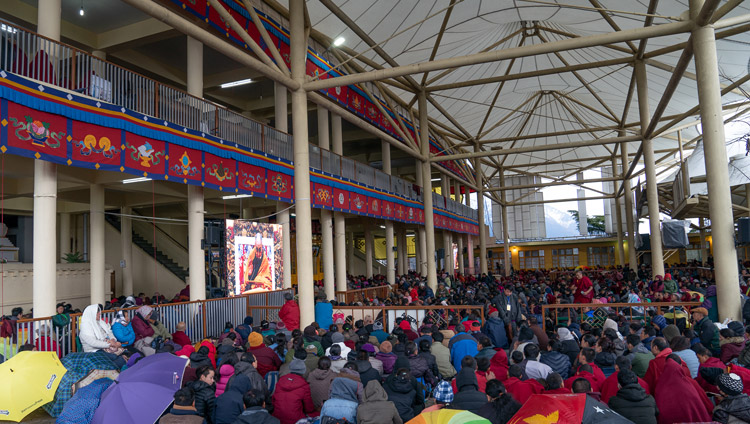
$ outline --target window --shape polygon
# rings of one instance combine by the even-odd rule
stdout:
[[[601,247],[588,247],[588,266],[593,267],[607,267],[615,265],[615,257],[614,246],[605,246]]]
[[[552,262],[554,268],[573,268],[579,265],[579,255],[578,248],[569,248],[565,249],[552,249]]]
[[[544,250],[528,250],[526,251],[519,251],[519,264],[521,269],[537,269],[544,268],[545,264],[544,257]]]

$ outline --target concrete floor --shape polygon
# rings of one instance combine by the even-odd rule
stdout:
[[[25,419],[20,422],[24,423],[43,424],[48,424],[55,423],[55,418],[51,417],[44,409],[40,408],[26,417]]]

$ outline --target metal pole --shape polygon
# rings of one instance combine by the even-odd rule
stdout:
[[[732,202],[729,181],[722,110],[720,82],[714,29],[711,25],[693,27],[692,40],[695,53],[695,63],[704,147],[704,155],[708,192],[710,198],[709,209],[718,305],[720,320],[741,318],[737,258]],[[700,0],[690,0],[691,16],[694,20],[704,3]]]
[[[621,163],[623,182],[623,194],[625,209],[627,232],[628,256],[628,262],[631,269],[636,269],[638,265],[637,262],[637,256],[635,248],[635,237],[637,237],[634,220],[634,213],[633,198],[630,181],[625,174],[625,171],[629,168],[628,157],[628,146],[626,142],[621,145]]]
[[[333,214],[330,210],[320,209],[320,218],[321,228],[323,273],[324,291],[327,299],[331,299],[335,298],[335,282],[333,224]],[[329,123],[329,111],[319,106],[317,109],[318,127],[318,144],[321,149],[330,150]]]
[[[479,236],[480,272],[485,275],[488,271],[487,262],[486,237],[487,239],[485,220],[484,189],[484,175],[481,166],[481,159],[476,158],[474,162],[474,168],[476,173],[477,185],[478,219]],[[477,152],[480,148],[479,144],[475,144],[475,152]]]
[[[511,265],[510,248],[509,225],[508,220],[506,192],[504,189],[500,194],[502,203],[501,208],[502,222],[503,236],[504,244],[503,242],[504,273],[505,277],[510,276]],[[505,184],[504,169],[500,168],[498,171],[501,187],[505,188]]]
[[[622,226],[622,210],[619,196],[615,196],[614,200],[616,233],[617,237],[617,254],[618,260],[617,264],[620,266],[625,266],[625,258]],[[612,157],[612,162],[613,192],[618,193],[619,189],[618,185],[619,183],[617,179],[619,174],[618,170],[616,157]]]
[[[314,310],[314,299],[311,208],[307,110],[307,93],[301,88],[292,91],[292,117],[294,152],[294,187],[296,219],[297,284],[298,288],[301,326],[306,326],[315,321]],[[305,62],[307,46],[304,25],[304,0],[290,0],[289,5],[290,12],[291,52],[292,78],[299,84],[304,83],[306,67]]]
[[[437,289],[437,281],[436,266],[434,257],[435,249],[435,233],[433,211],[431,172],[430,162],[426,160],[421,162],[424,212],[424,227],[426,243],[425,256],[427,267],[427,281],[428,285],[433,291]],[[427,130],[429,126],[426,94],[423,90],[418,93],[418,105],[420,128],[420,149],[422,154],[425,158],[429,157],[429,135]]]
[[[649,216],[652,272],[653,276],[664,276],[664,265],[659,210],[659,203],[653,142],[651,138],[643,138],[642,144],[646,175],[646,185]],[[647,78],[645,62],[641,60],[635,62],[635,71],[638,101],[640,116],[642,135],[646,136],[645,132],[649,125],[651,118],[649,110]]]

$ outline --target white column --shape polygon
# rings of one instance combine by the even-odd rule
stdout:
[[[636,270],[638,266],[637,259],[637,254],[635,248],[635,237],[639,236],[635,227],[634,216],[633,196],[629,177],[625,179],[625,174],[629,168],[628,147],[628,143],[621,143],[620,147],[621,153],[621,163],[623,182],[623,193],[627,231],[628,257],[629,268]]]
[[[656,176],[655,156],[653,142],[650,138],[643,138],[642,143],[645,166],[647,198],[649,215],[652,270],[653,276],[659,275],[664,277],[664,265],[659,210],[659,201]],[[635,66],[638,100],[642,133],[646,131],[651,119],[649,108],[647,78],[645,62],[636,60]]]
[[[369,222],[363,223],[365,240],[365,256],[366,270],[365,275],[369,278],[373,278],[373,268],[374,246],[374,239]]]
[[[419,246],[418,244],[419,258],[419,262],[417,265],[417,271],[423,276],[427,276],[427,261],[431,259],[429,254],[427,254],[425,229],[424,226],[419,226],[417,231]]]
[[[615,179],[612,184],[615,195],[614,201],[616,233],[617,237],[617,257],[618,259],[617,264],[621,266],[625,266],[625,256],[623,243],[624,243],[623,239],[622,210],[620,201],[620,197],[616,196],[619,191],[619,181]],[[616,157],[612,157],[612,177],[615,178],[619,177],[620,173],[618,169]]]
[[[577,199],[582,199],[577,202],[578,207],[579,225],[579,233],[583,236],[587,236],[588,232],[586,200],[585,201],[586,194],[584,188],[577,188]],[[576,175],[576,180],[583,180],[584,178],[583,173],[581,172]]]
[[[198,186],[188,185],[187,189],[188,195],[188,248],[190,301],[206,299],[205,264],[205,255],[201,245],[204,235],[204,189]]]
[[[121,244],[122,258],[125,262],[125,266],[122,270],[122,292],[121,294],[126,296],[133,295],[133,270],[132,239],[132,219],[126,215],[132,215],[132,209],[129,207],[121,207]]]
[[[474,248],[472,236],[473,235],[467,234],[467,256],[468,266],[466,269],[467,274],[474,275],[474,254],[473,250]],[[470,194],[470,189],[468,186],[464,186],[464,201],[465,205],[471,207]]]
[[[300,323],[303,327],[314,322],[314,295],[311,210],[308,133],[307,100],[307,92],[301,87],[292,93],[292,107],[294,154],[294,176],[296,224],[297,280],[300,311]],[[302,85],[305,81],[307,41],[304,26],[304,0],[293,0],[289,1],[291,36],[291,61],[292,77]]]
[[[482,172],[481,158],[475,158],[474,166],[477,171],[476,176],[478,189],[477,193],[478,209],[479,244],[480,252],[480,271],[485,274],[488,272],[486,242],[487,238],[487,231],[485,221],[484,188],[484,176]],[[475,144],[475,151],[479,151],[479,145]]]
[[[720,81],[714,28],[709,25],[701,27],[696,25],[692,32],[692,42],[695,53],[695,62],[702,131],[704,143],[704,154],[709,200],[709,211],[711,222],[711,230],[719,317],[722,321],[728,318],[735,320],[742,318],[739,292],[737,258],[731,191],[729,184],[727,151],[726,152]],[[690,5],[691,18],[695,18],[703,5],[703,1],[691,0]]]
[[[502,190],[500,196],[503,203],[501,206],[502,228],[504,244],[503,242],[504,268],[504,276],[510,276],[512,264],[510,248],[509,226],[508,219],[508,206],[504,203],[507,201],[506,190]],[[505,188],[504,170],[500,169],[500,183],[501,187]]]
[[[333,212],[321,208],[320,213],[322,248],[323,279],[326,298],[331,299],[335,298],[335,280],[333,234]],[[329,150],[330,146],[328,110],[319,106],[317,107],[318,128],[318,144],[322,149]]]
[[[353,268],[354,256],[354,252],[357,247],[355,242],[354,231],[347,231],[347,260],[349,269]]]
[[[613,228],[612,210],[612,199],[603,199],[605,232],[608,234],[612,234],[614,232]],[[612,170],[607,167],[601,167],[601,174],[602,178],[610,178],[612,175]],[[609,193],[612,189],[612,184],[609,180],[602,183],[603,191]]]
[[[435,262],[433,257],[435,250],[435,242],[433,208],[431,184],[431,165],[427,160],[421,163],[422,169],[422,176],[423,198],[425,222],[424,228],[426,241],[427,265],[427,281],[428,285],[433,291],[437,289],[437,276]],[[429,135],[427,130],[429,126],[427,111],[427,105],[426,94],[423,90],[418,93],[418,106],[420,126],[420,147],[421,155],[426,158],[430,156],[429,149]]]
[[[347,291],[347,264],[346,241],[346,235],[345,214],[341,212],[334,212],[334,233],[335,255],[335,265],[336,273],[335,278],[337,291]],[[341,116],[331,111],[331,132],[332,152],[339,155],[343,155],[342,121]]]
[[[465,234],[457,233],[457,238],[458,260],[458,270],[462,275],[465,274],[465,269],[463,253],[464,245],[464,240]]]
[[[37,16],[38,23],[37,26],[37,32],[41,35],[56,41],[60,41],[61,15],[61,6],[62,0],[43,0],[43,7],[38,7]]]
[[[394,225],[392,220],[384,220],[385,229],[386,249],[386,277],[388,284],[395,284],[395,267],[393,250],[394,244]],[[381,139],[381,145],[382,169],[384,173],[391,175],[392,171],[391,154],[390,143],[389,143]]]
[[[63,257],[71,252],[71,247],[70,226],[71,218],[70,213],[59,213],[60,226],[59,255],[58,260],[63,261]]]
[[[398,235],[399,236],[398,243],[399,248],[398,252],[399,258],[399,274],[404,275],[408,273],[408,248],[407,244],[406,227],[401,225]]]
[[[90,191],[90,289],[91,303],[104,305],[105,301],[105,229],[104,208],[105,204],[104,195],[104,187],[100,184],[90,184]]]
[[[291,251],[293,248],[291,241],[290,216],[290,204],[282,202],[277,202],[276,207],[276,223],[282,226],[282,259],[283,263],[282,268],[283,279],[282,288],[288,288],[292,287],[292,270]],[[287,90],[284,86],[279,83],[274,83],[274,106],[275,128],[280,131],[288,132],[288,113]]]
[[[442,230],[443,256],[443,267],[445,271],[452,275],[452,270],[450,265],[451,261],[450,244],[450,233],[446,230]],[[450,183],[449,178],[445,175],[441,175],[441,194],[444,198],[449,199],[450,197]]]
[[[56,234],[57,175],[55,164],[36,159],[34,163],[34,193],[33,226],[33,285],[32,292],[34,317],[47,317],[55,314],[57,288],[56,257],[57,245],[50,240],[50,235]]]
[[[187,38],[187,90],[189,94],[201,98],[203,97],[203,44],[199,41],[189,36]]]
[[[699,218],[700,236],[700,243],[701,261],[704,265],[708,263],[708,250],[706,244],[706,235],[705,218]]]

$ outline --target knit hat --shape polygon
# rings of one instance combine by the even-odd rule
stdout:
[[[492,317],[498,317],[499,313],[499,312],[496,308],[492,307],[490,307],[489,310],[489,316]]]
[[[304,328],[303,335],[306,337],[313,337],[317,336],[317,333],[315,327],[311,325],[308,326]]]
[[[444,380],[437,385],[433,394],[436,402],[447,404],[453,401],[454,397],[453,391],[450,383]]]
[[[699,308],[693,308],[691,309],[691,313],[699,313],[705,316],[708,316],[708,312],[706,308],[702,307],[697,307]]]
[[[732,321],[728,324],[728,328],[732,330],[735,334],[736,336],[740,336],[744,335],[745,329],[741,322],[736,321]]]
[[[299,375],[303,375],[306,373],[307,369],[304,361],[303,361],[299,359],[293,359],[289,365],[289,369],[290,373],[298,374]]]
[[[738,375],[733,373],[719,375],[717,383],[717,387],[724,393],[730,396],[736,396],[742,393],[744,388],[743,383],[741,379]]]
[[[375,353],[375,348],[372,344],[368,343],[367,343],[363,345],[362,344],[361,350],[365,351],[369,353]]]
[[[343,334],[338,332],[334,332],[336,333],[331,334],[331,339],[332,343],[344,343],[345,339]]]
[[[383,330],[383,323],[379,321],[375,321],[373,324],[373,331],[378,331]]]
[[[671,342],[672,339],[680,335],[680,331],[678,327],[674,324],[670,324],[665,327],[662,331],[664,338],[668,341],[666,342]]]
[[[395,362],[393,370],[395,371],[403,368],[404,369],[410,370],[410,363],[407,357],[405,356],[399,356]]]
[[[473,322],[471,325],[471,330],[474,331],[480,331],[481,329],[481,327],[479,323],[477,322]]]
[[[393,348],[392,344],[388,341],[387,340],[380,343],[380,344],[379,348],[382,353],[391,353]]]
[[[263,337],[260,333],[254,332],[252,332],[248,337],[248,342],[250,347],[257,347],[263,344]]]
[[[717,381],[719,376],[723,375],[723,369],[716,367],[700,367],[699,370],[699,375],[711,385],[717,385]]]
[[[399,327],[403,330],[410,330],[412,329],[411,324],[408,320],[402,320],[399,325]]]

